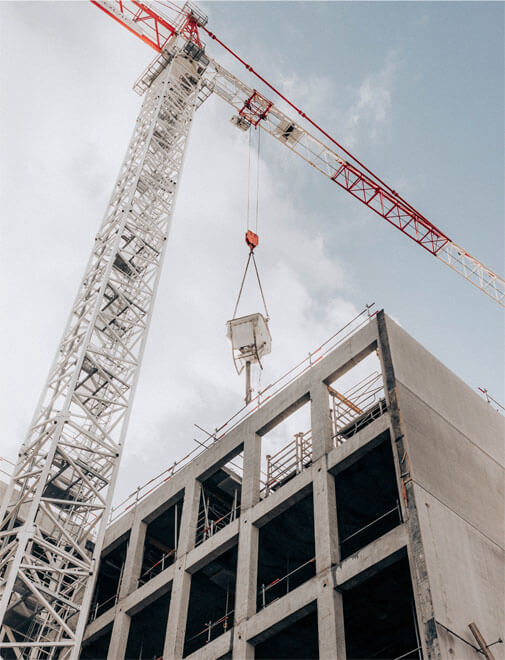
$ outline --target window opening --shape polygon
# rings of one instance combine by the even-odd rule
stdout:
[[[347,658],[355,660],[368,660],[374,658],[389,658],[393,660],[422,659],[422,651],[417,626],[417,621],[410,574],[407,559],[402,558],[356,586],[343,592],[344,621]]]
[[[277,660],[311,660],[319,658],[318,643],[318,634],[317,607],[311,612],[303,616],[280,631],[269,637],[255,646],[255,659],[260,660],[270,660],[274,658]]]
[[[234,622],[233,618],[235,595],[237,556],[237,545],[223,553],[192,576],[183,658],[187,656],[227,631],[233,627]]]
[[[232,459],[225,465],[217,470],[202,483],[195,544],[199,545],[238,518],[240,514],[241,491],[243,470],[243,451]]]
[[[259,533],[259,543],[257,589],[257,609],[260,610],[291,591],[315,575],[315,554],[313,500],[312,493],[294,504],[288,509],[260,528]]]
[[[112,631],[112,626],[108,626],[102,634],[89,643],[84,642],[80,654],[80,660],[106,660],[110,643]]]
[[[289,481],[312,464],[312,442],[310,412],[310,403],[307,397],[296,410],[287,416],[269,432],[262,436],[261,489],[261,498],[266,497]]]
[[[335,445],[339,446],[363,428],[385,413],[387,409],[385,397],[381,367],[377,352],[374,351],[334,381],[328,387],[330,406],[330,414],[332,422],[332,432]]]
[[[124,660],[152,660],[162,657],[171,596],[171,592],[167,591],[160,596],[155,600],[134,614],[131,618],[126,651]]]
[[[98,572],[94,595],[90,612],[89,621],[92,621],[109,609],[117,604],[123,573],[126,556],[129,540],[129,532],[127,537],[114,548],[101,557]]]
[[[183,499],[181,498],[148,524],[146,531],[143,556],[139,586],[144,584],[173,564],[176,558],[182,511]]]
[[[402,522],[402,518],[389,433],[385,433],[379,445],[368,451],[351,465],[336,474],[335,483],[338,527],[341,559],[347,557],[389,531]]]

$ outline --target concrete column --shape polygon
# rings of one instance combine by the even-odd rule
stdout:
[[[177,556],[181,557],[188,552],[194,547],[195,543],[196,532],[201,494],[201,484],[197,479],[192,479],[185,488],[178,543]]]
[[[243,458],[243,476],[241,494],[241,511],[243,512],[258,503],[260,494],[261,455],[261,437],[254,433],[249,433],[244,443]]]
[[[310,389],[311,405],[311,415],[313,471],[314,528],[316,556],[316,574],[320,577],[321,587],[318,599],[318,621],[319,657],[323,660],[345,660],[345,644],[342,597],[334,588],[331,570],[339,561],[337,516],[334,477],[328,473],[327,462],[327,453],[333,448],[328,390],[324,382],[319,381],[312,384]]]
[[[316,574],[320,576],[321,584],[320,594],[318,598],[318,621],[319,657],[323,660],[345,660],[345,648],[344,625],[341,595],[335,591],[331,575],[332,569],[338,562],[338,534],[334,478],[327,470],[327,457],[323,456],[313,464],[314,531],[315,535],[316,561]]]
[[[317,461],[320,457],[325,455],[332,447],[330,410],[328,390],[326,385],[321,381],[311,382],[310,391],[311,425],[312,437],[312,454],[313,462]]]
[[[107,656],[107,660],[117,660],[120,658],[125,658],[131,618],[121,608],[118,604],[114,617],[114,622]]]
[[[323,580],[321,590],[317,600],[319,655],[320,660],[346,660],[345,637],[342,600],[342,595],[334,589],[333,583],[330,576],[328,579]]]
[[[337,564],[339,560],[337,518],[335,488],[335,479],[327,470],[327,458],[324,456],[313,463],[314,528],[316,555],[316,572],[319,573]]]
[[[147,525],[138,517],[138,509],[136,508],[129,539],[121,583],[119,587],[118,604],[116,609],[108,654],[108,660],[114,660],[125,657],[131,618],[122,610],[122,603],[126,597],[136,589],[140,573],[143,555],[145,537]]]
[[[201,491],[201,484],[194,478],[185,488],[184,500],[182,512],[177,558],[175,563],[169,613],[163,654],[163,658],[178,659],[182,658],[183,651],[191,583],[191,575],[185,571],[187,552],[194,547]]]
[[[257,575],[259,529],[248,520],[248,512],[244,511],[241,516],[238,553],[235,601],[233,652],[234,660],[254,659],[254,647],[247,643],[245,635],[245,623],[256,611]]]
[[[241,499],[241,512],[238,551],[233,638],[233,660],[254,660],[254,646],[247,642],[245,633],[247,619],[256,612],[257,569],[259,530],[248,519],[249,509],[259,502],[260,488],[261,456],[261,437],[254,433],[249,433],[244,443],[244,466]]]
[[[131,593],[137,588],[141,570],[147,525],[141,519],[135,519],[131,531],[125,562],[119,594],[119,601]]]

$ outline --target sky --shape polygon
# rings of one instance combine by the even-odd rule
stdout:
[[[201,2],[209,17],[209,28],[457,243],[497,273],[504,274],[504,4],[496,2],[285,2]],[[142,102],[131,88],[155,53],[88,2],[0,2],[0,207],[1,393],[3,428],[0,456],[14,460],[36,406]],[[337,330],[368,303],[375,302],[472,388],[483,386],[500,402],[504,402],[504,316],[498,305],[267,135],[262,136],[259,163],[258,262],[271,319],[272,354],[265,358],[261,386],[271,382]],[[213,96],[198,111],[193,124],[168,247],[115,497],[116,501],[194,447],[195,423],[212,431],[242,406],[243,380],[235,374],[225,324],[231,317],[248,251],[243,239],[247,224],[249,137],[230,124],[231,108]],[[254,88],[258,83],[213,42],[207,52]],[[262,310],[253,280],[247,282],[244,313]]]

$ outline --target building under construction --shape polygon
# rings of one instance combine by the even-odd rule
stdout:
[[[503,589],[503,417],[381,311],[237,425],[108,526],[81,658],[100,658],[259,658],[452,658],[473,660],[484,650],[487,657],[503,657],[504,594]],[[265,455],[270,434],[305,407],[309,426],[284,442],[274,454]],[[380,371],[367,374],[365,367],[376,359]],[[338,385],[346,378],[346,391]]]

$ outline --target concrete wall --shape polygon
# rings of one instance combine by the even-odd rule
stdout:
[[[471,621],[476,623],[488,644],[504,637],[505,607],[503,582],[504,570],[504,519],[505,485],[504,454],[505,420],[477,394],[391,320],[387,318],[387,325],[406,449],[408,454],[435,616],[436,620],[474,645],[475,641],[467,626]],[[476,658],[474,649],[437,625],[442,657],[467,659]],[[504,644],[492,647],[496,657],[505,657]]]

